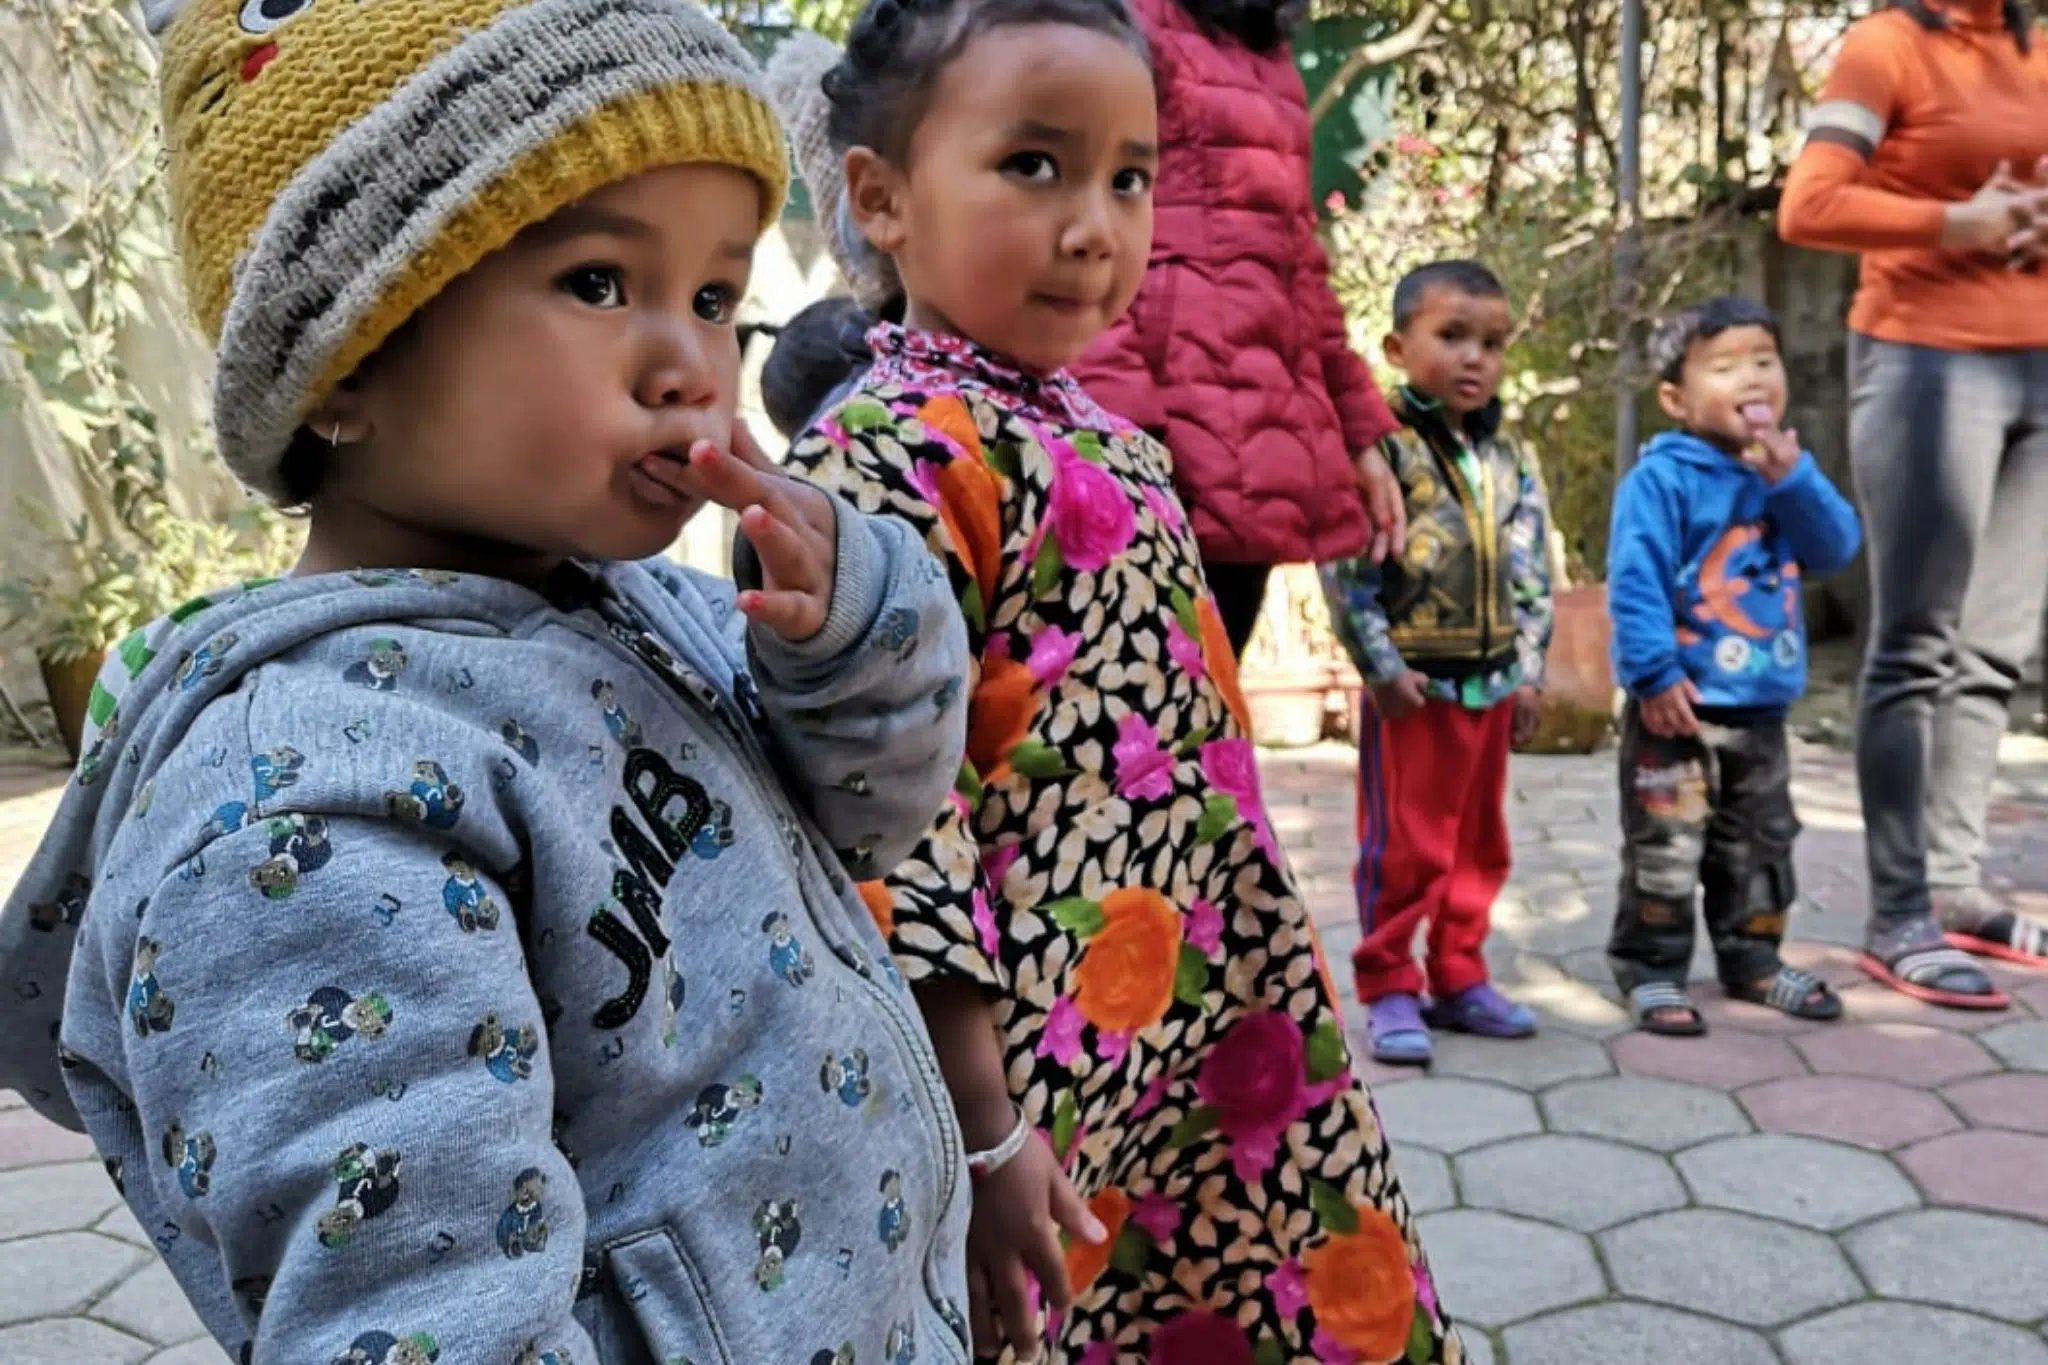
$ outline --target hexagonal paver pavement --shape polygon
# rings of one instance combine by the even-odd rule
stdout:
[[[2048,1365],[2048,1345],[2038,1335],[1955,1311],[1908,1303],[1869,1302],[1846,1307],[1787,1329],[1780,1339],[1789,1365],[1871,1365],[1875,1362],[1946,1361],[2009,1365]]]
[[[1865,1291],[1834,1241],[1828,1236],[1749,1215],[1709,1209],[1688,1209],[1655,1216],[1603,1234],[1599,1240],[1611,1275],[1621,1292],[1755,1326],[1771,1327],[1863,1297]]]
[[[1882,1296],[1925,1301],[2023,1322],[2038,1319],[2048,1310],[2048,1227],[2018,1219],[1951,1209],[1926,1209],[1897,1215],[1854,1231],[1844,1240],[1849,1253],[1872,1287]]]
[[[1831,1075],[1792,1077],[1757,1085],[1740,1092],[1739,1099],[1761,1129],[1797,1133],[1884,1150],[1958,1130],[1962,1125],[1946,1105],[1927,1091],[1858,1076]]]
[[[1452,1181],[1449,1161],[1442,1155],[1399,1142],[1392,1144],[1395,1166],[1413,1213],[1421,1213],[1454,1207],[1458,1202]]]
[[[26,1107],[0,1112],[0,1172],[28,1166],[90,1159],[94,1153],[89,1139],[51,1124]]]
[[[1675,1158],[1679,1171],[1702,1204],[1758,1214],[1826,1231],[1839,1229],[1878,1215],[1919,1204],[1919,1195],[1886,1159],[1869,1152],[1811,1138],[1780,1134],[1729,1137],[1682,1153]]]
[[[1899,1160],[1936,1202],[2048,1218],[2048,1180],[2041,1177],[2048,1168],[2048,1136],[1976,1129],[1933,1139],[1900,1152]]]
[[[1706,1085],[1718,1089],[1730,1089],[1805,1072],[1805,1068],[1784,1040],[1724,1028],[1696,1038],[1671,1038],[1636,1032],[1617,1039],[1611,1046],[1616,1062],[1624,1073],[1655,1076]]]
[[[1921,1024],[1881,1023],[1843,1025],[1803,1035],[1794,1040],[1794,1045],[1816,1071],[1885,1079],[1912,1085],[1931,1086],[1996,1069],[1996,1062],[1969,1037]]]
[[[168,1345],[205,1335],[206,1330],[165,1265],[159,1261],[146,1267],[93,1307],[94,1317],[137,1337]]]
[[[210,1337],[171,1348],[148,1359],[143,1365],[231,1365],[229,1358]]]
[[[1473,1324],[1460,1324],[1458,1328],[1461,1342],[1465,1348],[1467,1361],[1472,1365],[1495,1365],[1496,1355],[1491,1339]]]
[[[1425,1216],[1419,1222],[1420,1236],[1429,1253],[1443,1303],[1460,1320],[1492,1328],[1553,1308],[1601,1296],[1608,1288],[1585,1238],[1533,1221],[1492,1212],[1462,1209]]]
[[[1373,1092],[1386,1131],[1393,1140],[1453,1153],[1509,1137],[1537,1131],[1540,1126],[1532,1098],[1496,1085],[1454,1078],[1426,1078],[1376,1085]]]
[[[1687,1193],[1664,1159],[1641,1150],[1596,1138],[1545,1133],[1512,1140],[1460,1156],[1455,1163],[1466,1204],[1521,1214],[1591,1233],[1657,1210],[1682,1207]]]
[[[2003,1024],[1980,1035],[1982,1043],[2014,1069],[2048,1073],[2048,1019]]]
[[[1570,1079],[1608,1075],[1614,1070],[1604,1047],[1595,1041],[1554,1029],[1528,1039],[1508,1041],[1483,1039],[1453,1034],[1437,1036],[1434,1074],[1493,1081],[1524,1090],[1540,1090]]]
[[[1944,1088],[1942,1094],[1955,1109],[1972,1123],[2048,1135],[2048,1076],[2017,1073],[2001,1073],[1959,1082]]]
[[[91,1233],[65,1232],[0,1243],[0,1285],[8,1286],[8,1294],[0,1304],[0,1325],[61,1316],[83,1307],[146,1259],[143,1253],[128,1244]]]
[[[96,1162],[74,1162],[56,1166],[41,1166],[0,1174],[0,1209],[6,1212],[5,1226],[0,1226],[0,1237],[20,1237],[44,1232],[83,1229],[122,1203],[104,1169]]]
[[[0,1359],[15,1365],[132,1365],[143,1360],[155,1349],[149,1344],[103,1325],[80,1318],[60,1318],[26,1323],[0,1331]]]
[[[1730,1097],[1705,1087],[1651,1077],[1621,1076],[1568,1083],[1546,1093],[1540,1100],[1551,1129],[1607,1138],[1661,1151],[1673,1151],[1718,1137],[1750,1131],[1751,1126]]]
[[[1690,1314],[1648,1304],[1612,1303],[1570,1309],[1507,1329],[1503,1334],[1510,1365],[1657,1365],[1777,1365],[1777,1358],[1766,1340],[1759,1334]]]

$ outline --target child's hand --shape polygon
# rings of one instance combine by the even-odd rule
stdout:
[[[1742,409],[1742,416],[1749,427],[1750,441],[1742,456],[1745,463],[1758,470],[1769,483],[1775,484],[1788,475],[1797,464],[1802,453],[1796,429],[1780,430],[1775,417],[1764,404],[1752,404]]]
[[[751,620],[797,644],[818,633],[828,617],[836,574],[836,516],[832,500],[821,489],[783,473],[760,449],[742,423],[735,423],[730,453],[721,451],[710,442],[700,442],[690,450],[688,476],[699,495],[739,513],[740,527],[756,552],[762,572],[761,587],[740,592],[737,605]]]
[[[1072,1291],[1067,1282],[1060,1230],[1091,1244],[1100,1244],[1108,1234],[1071,1185],[1044,1137],[1034,1131],[1016,1157],[983,1179],[975,1188],[967,1242],[970,1313],[977,1355],[995,1355],[1005,1339],[1022,1362],[1036,1359],[1040,1347],[1037,1308],[1029,1282],[1035,1278],[1048,1307],[1061,1313],[1071,1307]]]
[[[1376,709],[1387,719],[1396,719],[1425,705],[1427,701],[1427,676],[1411,669],[1394,678],[1371,684],[1370,688]]]
[[[1700,692],[1690,679],[1684,679],[1640,703],[1640,713],[1643,724],[1654,734],[1668,738],[1692,736],[1698,734],[1699,724],[1692,706],[1700,700]]]
[[[1526,684],[1517,688],[1513,694],[1513,712],[1511,736],[1511,746],[1518,747],[1524,745],[1535,736],[1541,720],[1541,695],[1535,687]]]

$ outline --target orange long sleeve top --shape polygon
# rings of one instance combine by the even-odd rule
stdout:
[[[1791,243],[1862,253],[1858,289],[1848,321],[1852,329],[1880,339],[1957,350],[2048,348],[2048,265],[2017,273],[1997,254],[1956,252],[1939,246],[1946,204],[1971,198],[2004,159],[2024,178],[2048,152],[2048,33],[2037,30],[2026,54],[2003,25],[2000,0],[1951,0],[1935,7],[1949,20],[1946,28],[1930,30],[1899,9],[1887,9],[1851,25],[1813,115],[1809,138],[1790,171],[1779,211],[1779,233]]]

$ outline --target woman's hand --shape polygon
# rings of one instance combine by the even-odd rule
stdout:
[[[1035,1361],[1039,1352],[1038,1306],[1029,1286],[1035,1279],[1049,1308],[1062,1313],[1071,1307],[1072,1291],[1066,1276],[1060,1231],[1098,1245],[1108,1234],[1075,1191],[1043,1136],[1034,1131],[1017,1157],[976,1183],[967,1244],[970,1316],[977,1355],[994,1356],[1006,1340],[1020,1361]]]
[[[1355,476],[1364,499],[1373,534],[1365,554],[1369,562],[1380,563],[1390,555],[1398,557],[1405,549],[1405,504],[1400,484],[1381,452],[1375,448],[1369,448],[1353,456]]]
[[[1945,206],[1941,245],[1947,249],[1965,252],[1997,252],[2008,256],[2037,257],[2041,249],[2042,217],[2048,213],[2048,186],[2019,182],[2009,161],[2001,161],[1991,176],[1970,199]],[[2037,177],[2048,172],[2048,157],[2035,167]]]

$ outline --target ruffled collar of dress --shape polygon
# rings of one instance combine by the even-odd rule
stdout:
[[[938,373],[956,382],[962,378],[1015,406],[1037,410],[1074,426],[1114,432],[1130,425],[1104,411],[1065,369],[1041,376],[1027,371],[1008,358],[962,336],[907,328],[899,324],[884,322],[871,329],[866,338],[879,366],[894,368],[916,381]]]

